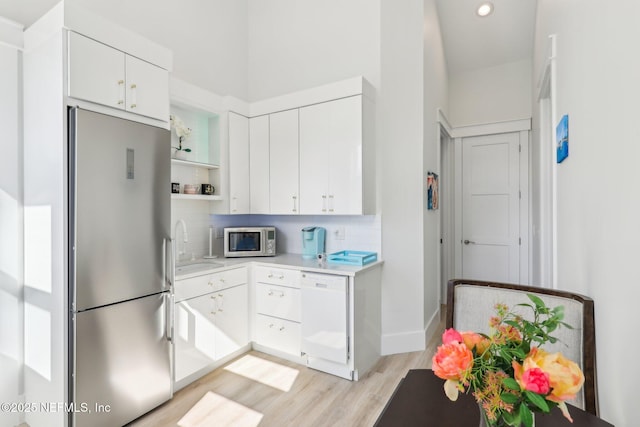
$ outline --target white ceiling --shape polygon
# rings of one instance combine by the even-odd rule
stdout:
[[[0,16],[11,20],[21,24],[26,28],[32,24],[60,1],[61,0],[0,0]]]
[[[495,7],[493,13],[485,18],[479,18],[474,11],[483,0],[436,0],[438,9],[449,73],[457,73],[531,58],[532,54],[535,17],[537,0],[491,0]],[[0,0],[0,16],[23,24],[26,28],[61,0]]]
[[[436,0],[448,69],[451,74],[532,58],[534,30],[537,0],[490,0],[494,5],[494,13],[482,19],[476,15],[476,9],[484,0]]]

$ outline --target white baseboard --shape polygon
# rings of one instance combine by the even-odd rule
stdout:
[[[391,334],[383,334],[381,346],[381,354],[386,355],[411,352],[416,351],[422,351],[426,349],[426,344],[439,330],[440,308],[433,315],[423,330],[414,331]]]
[[[405,332],[393,334],[383,334],[382,338],[381,353],[382,355],[386,355],[425,350],[426,345],[425,336],[425,331],[419,330],[415,331]]]

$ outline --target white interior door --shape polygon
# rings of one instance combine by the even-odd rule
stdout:
[[[516,132],[502,134],[462,138],[462,228],[461,233],[462,278],[518,283],[520,282],[520,170],[520,134]]]

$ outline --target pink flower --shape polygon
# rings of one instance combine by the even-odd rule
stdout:
[[[457,343],[463,342],[463,338],[461,334],[456,330],[452,328],[450,328],[445,330],[442,336],[442,340],[443,344],[448,344],[452,342],[459,342]]]
[[[534,369],[529,369],[524,372],[521,378],[521,386],[524,386],[524,389],[543,395],[547,395],[550,389],[549,380],[549,374],[545,373],[542,369],[538,368],[532,368]]]
[[[436,353],[433,357],[432,362],[432,368],[435,375],[443,379],[458,381],[465,381],[473,365],[473,354],[463,342],[451,342],[450,343],[439,346]]]

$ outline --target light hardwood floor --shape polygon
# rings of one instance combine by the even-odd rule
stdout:
[[[352,382],[262,353],[254,351],[244,354],[176,393],[172,400],[130,424],[131,427],[160,427],[169,426],[192,427],[252,427],[256,426],[269,427],[372,426],[400,381],[410,369],[429,368],[441,334],[437,334],[424,351],[384,356],[365,378]],[[444,322],[439,325],[444,330]]]

